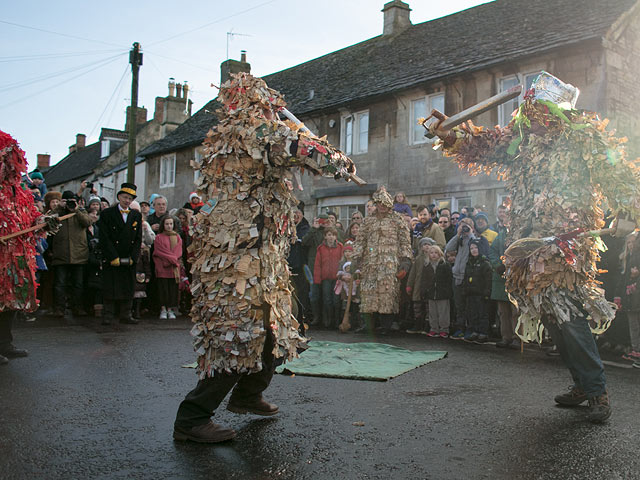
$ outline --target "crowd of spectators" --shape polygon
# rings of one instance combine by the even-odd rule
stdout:
[[[482,207],[464,207],[457,211],[432,205],[410,206],[403,192],[396,192],[393,211],[404,219],[410,234],[414,257],[408,275],[400,281],[400,312],[394,316],[392,331],[478,343],[495,340],[496,347],[518,349],[522,347],[516,333],[518,313],[505,291],[504,268],[501,258],[507,246],[508,206],[498,206],[496,222],[492,223]],[[100,229],[104,227],[100,214],[111,205],[108,200],[97,196],[92,184],[83,183],[79,191],[48,191],[41,174],[36,171],[30,175],[27,184],[39,209],[62,216],[75,214],[62,221],[61,229],[53,236],[39,241],[37,259],[41,312],[57,317],[94,315],[109,324],[102,281],[105,265]],[[332,210],[314,216],[310,224],[304,215],[304,204],[295,212],[296,236],[292,238],[289,258],[298,316],[311,328],[338,329],[341,324],[348,304],[351,329],[359,333],[381,327],[359,315],[359,285],[362,280],[358,268],[351,258],[364,218],[374,214],[376,206],[370,201],[352,212],[350,218],[342,219]],[[126,314],[119,319],[135,324],[144,315],[153,315],[162,320],[188,314],[191,305],[188,260],[190,218],[204,205],[196,193],[191,193],[182,208],[171,208],[164,196],[153,194],[148,200],[132,201],[130,207],[142,215],[142,240],[135,264],[135,290]],[[601,261],[609,273],[602,278],[607,297],[621,306],[613,327],[599,338],[600,347],[640,366],[640,289],[636,286],[640,275],[640,241],[635,231],[623,243],[618,239],[606,239],[609,249]]]

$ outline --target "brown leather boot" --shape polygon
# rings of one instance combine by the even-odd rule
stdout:
[[[595,397],[589,397],[589,408],[588,419],[593,423],[602,423],[606,421],[611,415],[611,408],[609,399],[608,392],[605,391],[602,395]]]
[[[239,414],[243,414],[250,413],[263,416],[271,416],[277,414],[279,410],[278,406],[267,402],[261,397],[254,401],[243,401],[231,398],[227,406],[227,410]]]
[[[236,432],[232,429],[226,428],[211,421],[208,423],[189,428],[182,428],[174,426],[173,438],[177,441],[191,441],[201,443],[218,443],[232,439],[236,436]]]

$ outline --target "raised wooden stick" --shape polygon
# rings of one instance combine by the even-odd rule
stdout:
[[[0,241],[4,242],[4,241],[21,235],[27,233],[38,230],[45,227],[47,224],[44,222],[32,226],[22,230],[0,237]],[[74,216],[75,216],[75,212],[63,216],[58,218],[59,221],[65,220]]]

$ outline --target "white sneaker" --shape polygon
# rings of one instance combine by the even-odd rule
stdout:
[[[172,311],[174,310],[169,310],[168,313],[168,319],[172,320],[177,318],[176,317],[176,316],[174,312]]]
[[[168,315],[166,310],[162,310],[159,317],[162,320],[166,320]]]

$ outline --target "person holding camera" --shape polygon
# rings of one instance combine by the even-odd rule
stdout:
[[[63,192],[61,201],[55,212],[60,216],[74,214],[73,216],[62,221],[60,229],[51,239],[52,265],[54,272],[54,307],[53,316],[64,317],[67,300],[74,316],[84,315],[84,311],[79,303],[82,297],[83,285],[83,272],[89,258],[89,251],[86,230],[91,224],[91,220],[85,209],[79,206],[76,194],[68,190]]]
[[[120,323],[135,324],[139,322],[132,317],[131,311],[134,296],[136,264],[141,249],[142,235],[142,216],[140,212],[129,207],[136,197],[136,185],[129,183],[123,183],[117,194],[118,203],[102,211],[99,223],[99,231],[100,245],[103,256],[103,294],[106,314],[102,324],[109,324],[111,319],[117,315]]]

